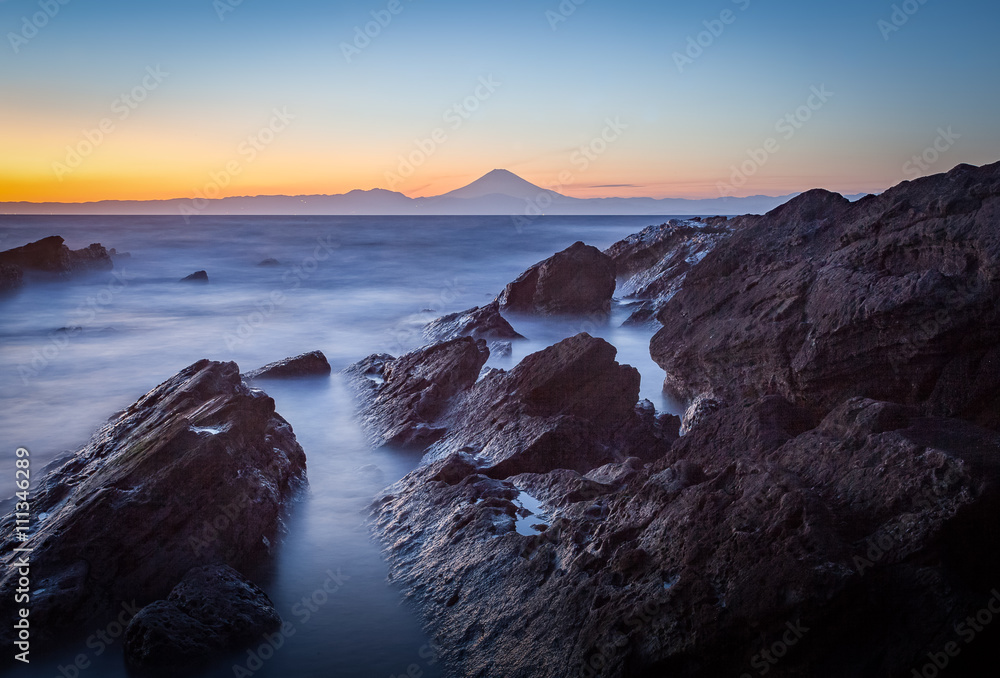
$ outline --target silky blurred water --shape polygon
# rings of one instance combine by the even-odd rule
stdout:
[[[277,359],[319,348],[337,370],[375,351],[397,355],[424,343],[418,329],[437,316],[487,303],[526,267],[580,240],[601,248],[666,217],[541,217],[519,227],[504,217],[202,217],[187,223],[179,217],[22,217],[0,216],[0,249],[8,249],[51,235],[61,235],[74,250],[96,241],[132,256],[116,260],[116,271],[63,280],[30,279],[21,291],[0,298],[0,498],[14,493],[14,449],[30,448],[35,472],[63,453],[81,448],[102,422],[181,369],[199,359],[234,360],[245,371]],[[428,678],[441,672],[415,613],[386,582],[386,565],[363,525],[365,507],[377,492],[412,470],[419,458],[392,450],[369,450],[353,418],[353,403],[340,377],[328,379],[260,383],[292,425],[308,459],[309,489],[292,509],[289,532],[267,592],[295,632],[259,667],[245,655],[220,662],[204,675],[234,676],[234,664],[248,665],[254,676],[397,676],[415,668]],[[606,326],[589,319],[514,320],[515,328],[529,340],[515,343],[512,357],[491,357],[492,366],[509,368],[526,355],[583,330],[606,338],[619,349],[618,361],[638,367],[643,377],[642,394],[660,410],[674,409],[661,396],[662,371],[648,358],[649,329],[618,328],[628,311],[619,308]],[[85,644],[66,647],[65,658],[20,675],[57,676],[81,652],[93,663],[81,676],[125,676],[118,647],[98,655]],[[329,582],[332,574],[339,585],[314,611],[300,605]],[[209,285],[177,282],[196,270],[207,270]],[[258,266],[264,259],[277,259],[277,265]]]

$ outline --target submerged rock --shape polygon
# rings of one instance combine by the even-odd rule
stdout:
[[[113,262],[107,250],[98,243],[79,250],[71,250],[64,243],[64,239],[59,236],[51,236],[38,241],[0,253],[0,264],[12,265],[27,270],[49,273],[67,274],[91,271],[106,271],[113,269]]]
[[[203,270],[199,270],[181,279],[180,282],[205,283],[209,283],[209,278],[207,272]]]
[[[240,649],[281,627],[281,619],[267,595],[258,587],[229,566],[207,566],[190,570],[173,589],[167,598],[147,605],[132,618],[125,632],[124,647],[126,663],[133,670],[159,673],[192,668],[209,660],[221,652]]]
[[[548,259],[531,267],[505,288],[498,298],[501,310],[517,313],[544,315],[599,315],[606,316],[609,312],[616,285],[614,265],[611,258],[592,247],[578,241],[570,247]]]
[[[824,413],[851,395],[918,405],[929,413],[967,418],[992,427],[1000,426],[1000,307],[996,303],[1000,290],[1000,163],[979,168],[962,165],[948,173],[904,183],[881,194],[852,203],[836,193],[809,191],[762,217],[744,217],[742,227],[689,271],[682,287],[658,315],[663,326],[651,342],[652,357],[667,373],[667,388],[685,400],[709,391],[735,402],[744,397],[776,393]]]
[[[257,264],[258,267],[276,267],[280,265],[280,263],[277,259],[273,258],[266,258]]]
[[[95,626],[123,602],[136,600],[140,606],[166,597],[191,568],[224,563],[249,576],[268,563],[281,532],[284,507],[305,477],[305,457],[288,423],[276,412],[272,398],[243,384],[236,364],[202,360],[179,372],[110,420],[81,451],[49,468],[33,487],[32,512],[39,520],[25,545],[18,541],[12,513],[0,521],[0,558],[4,564],[0,593],[8,600],[17,584],[16,570],[10,567],[16,547],[31,548],[33,649],[49,648],[54,640]],[[10,626],[6,624],[0,634],[4,644],[10,644]]]
[[[245,373],[242,377],[248,380],[261,379],[272,379],[295,378],[310,376],[327,376],[331,373],[332,369],[326,357],[322,352],[317,350],[294,357],[288,358],[268,364],[258,369]]]

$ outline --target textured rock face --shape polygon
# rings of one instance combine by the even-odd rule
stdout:
[[[244,378],[249,380],[258,379],[275,379],[296,378],[310,376],[327,376],[331,373],[332,369],[325,355],[320,351],[313,351],[308,353],[274,362],[244,374]]]
[[[12,291],[21,287],[23,283],[23,272],[19,267],[8,264],[0,264],[0,293]]]
[[[652,465],[633,459],[596,469],[585,476],[569,469],[492,479],[462,452],[415,470],[373,504],[375,527],[387,549],[393,578],[422,606],[438,643],[460,675],[529,677],[758,675],[764,665],[776,676],[906,675],[926,661],[926,651],[956,640],[954,627],[990,600],[997,528],[1000,470],[997,434],[960,421],[922,417],[912,408],[860,399],[848,401],[817,425],[807,412],[775,396],[706,414],[702,423]],[[525,491],[542,503],[527,522],[542,524],[532,536],[518,529]],[[773,664],[761,655],[782,640],[788,653]],[[975,663],[975,652],[993,650],[985,645],[967,651],[966,666]]]
[[[439,417],[450,398],[475,383],[489,356],[485,341],[463,337],[418,350],[397,358],[386,355],[374,355],[346,369],[345,373],[356,388],[362,400],[361,411],[362,424],[374,446],[389,445],[424,448],[444,432],[432,423]]]
[[[615,363],[616,349],[603,340],[580,334],[529,356],[509,372],[493,369],[476,382],[479,372],[489,355],[484,345],[465,338],[423,349],[395,360],[376,355],[348,370],[363,393],[362,420],[375,443],[406,443],[427,451],[430,459],[441,459],[461,451],[484,473],[500,479],[525,472],[542,472],[557,468],[588,469],[629,456],[649,457],[663,452],[672,434],[647,407],[638,407],[639,373],[633,368]],[[379,385],[359,375],[371,372],[374,363],[385,382]]]
[[[38,649],[52,640],[80,630],[127,601],[142,604],[164,598],[191,568],[209,564],[226,564],[248,575],[267,562],[280,531],[283,508],[304,478],[305,458],[288,423],[275,412],[273,399],[242,384],[237,364],[200,361],[172,377],[108,422],[85,448],[48,472],[34,488],[32,507],[36,516],[45,516],[25,546],[32,549],[32,623],[36,624]],[[0,522],[0,556],[5,566],[0,592],[7,599],[17,582],[7,565],[14,557],[13,515]]]
[[[152,603],[141,610],[132,619],[125,632],[124,649],[127,664],[134,670],[143,671],[156,670],[161,673],[167,669],[184,669],[200,663],[221,652],[239,649],[281,626],[281,619],[267,595],[258,587],[228,566],[207,566],[190,570],[165,599]]]
[[[610,304],[615,291],[616,279],[612,259],[593,247],[578,241],[569,248],[530,268],[504,289],[499,298],[501,310],[517,313],[545,315],[573,314],[578,315],[596,314],[605,315],[610,312]]]
[[[469,337],[491,341],[524,339],[501,315],[499,301],[495,301],[491,304],[444,316],[428,324],[423,331],[424,338],[431,342],[441,342],[463,337]]]
[[[631,299],[641,301],[625,324],[635,324],[655,321],[655,315],[680,288],[689,270],[729,236],[742,222],[742,218],[731,221],[722,216],[708,219],[673,220],[658,226],[651,226],[612,245],[604,253],[612,258],[619,281],[618,294],[624,299]]]
[[[86,248],[78,250],[70,250],[64,243],[64,239],[59,236],[51,236],[38,241],[0,253],[0,264],[8,264],[27,270],[64,274],[99,270],[110,270],[114,267],[112,260],[106,249],[99,244],[93,244]]]
[[[726,399],[777,393],[823,413],[853,395],[920,405],[929,413],[968,418],[990,426],[1000,425],[1000,319],[996,302],[1000,285],[1000,164],[977,168],[961,165],[948,173],[902,184],[882,194],[851,203],[837,194],[813,190],[762,217],[747,217],[736,233],[689,271],[682,287],[658,315],[663,326],[651,343],[651,354],[667,373],[667,387],[686,400],[710,391]]]

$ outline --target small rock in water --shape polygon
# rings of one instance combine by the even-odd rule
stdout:
[[[187,282],[208,283],[209,279],[206,271],[200,270],[193,273],[180,280],[180,282]]]
[[[327,376],[331,373],[332,369],[326,357],[322,352],[317,350],[272,363],[258,369],[243,374],[244,379],[269,379],[292,378],[311,376]]]

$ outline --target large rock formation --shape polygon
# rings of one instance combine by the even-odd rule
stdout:
[[[1000,424],[1000,307],[1000,163],[980,168],[962,165],[948,173],[901,184],[879,196],[869,196],[855,203],[826,191],[810,191],[762,217],[747,217],[736,233],[689,271],[682,287],[658,315],[663,326],[651,343],[651,354],[667,373],[666,387],[687,400],[706,392],[733,399],[776,393],[823,413],[853,395],[923,406],[930,413],[968,418],[992,426]]]
[[[281,619],[267,595],[258,587],[228,566],[206,566],[190,570],[165,599],[152,603],[138,612],[129,623],[125,632],[124,649],[127,665],[135,671],[144,672],[154,670],[161,676],[166,670],[177,672],[197,665],[224,651],[236,650],[261,638],[281,626]]]
[[[384,492],[372,506],[374,528],[386,548],[393,578],[420,606],[455,676],[552,677],[876,676],[985,675],[1000,662],[997,566],[1000,549],[1000,397],[997,391],[1000,165],[978,168],[964,166],[851,204],[839,195],[814,190],[763,217],[743,217],[725,224],[733,232],[677,276],[663,268],[669,284],[684,276],[658,316],[664,325],[651,344],[654,357],[667,371],[667,385],[693,402],[681,439],[646,407],[636,406],[632,379],[597,340],[577,336],[527,359],[510,372],[491,372],[436,403],[424,465]],[[644,254],[638,239],[632,253],[616,252],[626,275],[646,272],[685,247],[676,243]],[[394,411],[366,409],[368,426],[391,431]],[[432,354],[408,356],[408,370],[418,373],[420,363]],[[369,372],[392,359],[377,357],[366,363]],[[435,373],[448,373],[446,361],[433,363]],[[419,402],[420,389],[409,391],[409,403]]]
[[[64,239],[59,236],[51,236],[38,241],[0,253],[0,264],[14,265],[22,269],[49,273],[66,274],[98,270],[111,270],[113,266],[112,258],[101,244],[92,244],[86,248],[78,250],[70,250],[64,243]]]
[[[517,313],[545,315],[605,315],[609,313],[616,285],[615,269],[611,258],[593,247],[577,242],[565,250],[531,267],[506,287],[499,297],[501,310]]]
[[[636,301],[632,314],[625,324],[653,323],[656,314],[681,287],[688,271],[729,235],[743,220],[739,219],[730,224],[726,217],[715,217],[705,220],[698,218],[682,221],[674,219],[664,224],[649,227],[616,243],[606,250],[605,254],[612,258],[619,281],[617,291],[622,299]]]
[[[527,357],[511,371],[491,370],[476,381],[489,353],[484,345],[469,338],[443,343],[397,358],[374,356],[348,369],[363,396],[362,422],[376,444],[391,443],[412,445],[428,451],[428,459],[442,459],[459,452],[472,459],[481,472],[500,479],[525,472],[545,472],[556,468],[586,470],[631,456],[656,457],[664,451],[672,432],[656,419],[647,404],[639,405],[639,373],[633,368],[615,363],[616,349],[603,340],[580,334]],[[366,378],[365,374],[381,376],[382,384]]]
[[[255,370],[246,373],[242,376],[247,380],[262,379],[276,379],[297,378],[311,376],[327,376],[331,374],[332,369],[326,357],[322,352],[317,350],[271,363]]]
[[[33,649],[40,650],[59,638],[92,626],[125,601],[143,604],[166,597],[192,567],[224,563],[250,577],[266,564],[281,533],[283,508],[304,478],[305,457],[288,423],[275,412],[273,399],[242,384],[237,364],[202,361],[176,374],[109,421],[80,452],[50,469],[33,487],[31,507],[37,522],[25,547],[31,549]],[[14,530],[14,516],[9,514],[0,524],[0,556],[3,566],[0,595],[9,601],[17,584],[13,549],[21,545]],[[10,625],[5,623],[0,636],[9,648]]]
[[[927,662],[927,652],[968,640],[953,630],[991,601],[1000,515],[1000,435],[959,421],[923,417],[912,408],[860,399],[848,401],[817,425],[807,412],[773,396],[750,404],[706,414],[704,422],[653,464],[628,460],[582,474],[567,469],[495,479],[463,452],[418,469],[385,492],[373,505],[375,528],[386,547],[393,579],[422,606],[435,640],[458,675],[536,678],[597,675],[698,677],[756,675],[829,677],[856,676],[906,676]],[[975,676],[983,653],[994,653],[987,639],[953,663],[954,675]]]

